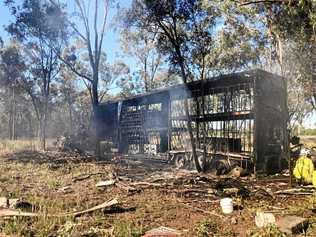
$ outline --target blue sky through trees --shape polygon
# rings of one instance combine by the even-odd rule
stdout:
[[[118,55],[122,55],[120,52],[119,32],[115,30],[112,26],[114,16],[117,12],[117,7],[112,7],[109,13],[108,26],[106,32],[103,47],[104,52],[106,52],[108,62],[112,64],[121,57]],[[5,26],[6,26],[15,19],[11,15],[9,10],[2,2],[0,6],[0,36],[4,42],[8,41],[10,36],[5,30]],[[313,114],[306,118],[304,122],[304,126],[311,128],[316,128],[316,113],[314,112]],[[126,64],[130,67],[132,72],[135,65],[134,59],[125,56],[123,59]],[[69,12],[73,12],[75,8],[74,0],[67,0],[67,7]],[[119,3],[121,7],[129,7],[131,3],[131,0],[120,0]],[[17,2],[22,2],[22,0],[17,0]],[[80,24],[79,27],[80,29]]]

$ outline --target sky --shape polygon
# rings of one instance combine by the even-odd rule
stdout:
[[[117,55],[119,54],[121,55],[120,51],[119,33],[114,31],[113,29],[109,28],[106,33],[103,48],[107,55],[107,60],[108,58],[109,63],[114,63],[117,59]],[[14,20],[13,19],[9,12],[8,8],[3,5],[3,0],[0,0],[0,37],[6,42],[9,38],[8,33],[4,29],[4,27]],[[308,128],[316,128],[316,112],[311,115],[304,120],[303,125]],[[131,5],[131,0],[120,0],[119,3],[121,7],[127,7]],[[124,62],[132,68],[136,67],[135,66],[135,62],[130,58],[126,57]],[[67,0],[67,4],[71,12],[74,8],[73,0]],[[110,19],[116,13],[112,10],[110,13]],[[18,0],[16,1],[22,1]]]
[[[111,63],[115,61],[117,59],[116,54],[119,54],[120,50],[119,35],[117,32],[115,32],[113,28],[109,27],[106,33],[105,37],[104,46],[103,48],[107,55],[110,62]],[[9,23],[13,21],[13,18],[10,13],[8,8],[4,6],[3,1],[4,0],[0,0],[0,36],[5,42],[9,37],[8,33],[4,30],[4,26],[8,25]],[[121,7],[126,7],[130,6],[131,0],[120,0],[119,2]],[[73,0],[66,0],[67,4],[70,11],[74,11],[74,5]],[[111,10],[109,15],[111,19],[115,13],[114,10]],[[18,0],[15,2],[22,2],[22,0]],[[111,20],[107,22],[111,24]]]

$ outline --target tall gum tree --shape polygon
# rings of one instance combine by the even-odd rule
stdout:
[[[228,2],[216,1],[192,0],[193,1],[175,0],[170,1],[164,0],[134,0],[130,10],[126,12],[126,26],[137,28],[141,31],[145,31],[156,34],[158,39],[158,47],[159,51],[168,57],[168,62],[175,72],[180,75],[183,83],[187,83],[193,80],[204,80],[208,77],[214,75],[244,69],[251,65],[252,66],[258,62],[258,55],[256,55],[261,45],[252,43],[254,38],[260,35],[257,30],[252,30],[250,26],[245,24],[247,15],[245,12],[240,12],[237,5]],[[196,145],[199,139],[194,137],[192,125],[188,107],[188,101],[184,99],[184,107],[192,152],[197,171],[203,171],[205,160],[205,140],[204,143],[204,156],[201,168],[196,152]],[[204,104],[202,99],[201,111],[204,115]],[[206,128],[202,128],[204,139],[206,136]]]
[[[6,0],[5,3],[9,8],[14,18],[14,22],[7,26],[7,31],[22,44],[25,52],[28,57],[29,73],[26,79],[29,85],[28,90],[29,94],[32,99],[33,103],[39,123],[39,135],[43,149],[46,149],[46,130],[49,114],[49,106],[51,99],[51,87],[58,75],[60,67],[57,50],[59,52],[64,43],[62,36],[65,29],[64,21],[65,13],[62,5],[53,5],[46,1],[34,0],[24,0],[21,5],[13,0]],[[50,47],[50,45],[54,46],[55,50]]]
[[[100,85],[100,68],[102,60],[104,42],[107,26],[108,15],[111,2],[111,0],[95,0],[91,1],[79,0],[74,0],[75,7],[76,9],[73,15],[73,19],[68,18],[67,21],[69,27],[68,29],[72,31],[71,35],[67,34],[65,37],[77,38],[81,43],[81,49],[85,49],[89,63],[89,70],[83,70],[77,63],[80,53],[74,48],[66,53],[59,54],[59,59],[71,70],[79,77],[82,79],[89,91],[92,105],[92,118],[95,127],[96,149],[96,153],[99,154],[99,144],[97,136],[97,123],[95,114],[100,101],[99,89]],[[58,5],[57,1],[53,0],[48,0],[54,5]]]
[[[14,41],[10,41],[6,46],[0,49],[0,86],[3,90],[4,95],[2,99],[5,103],[6,113],[8,120],[9,139],[13,140],[17,138],[17,123],[18,107],[21,107],[18,102],[21,98],[23,94],[22,85],[24,73],[26,69],[26,65],[24,62],[20,47],[18,43]]]
[[[188,67],[187,61],[190,45],[190,41],[186,32],[190,27],[196,12],[203,12],[198,10],[197,1],[166,1],[162,0],[156,1],[148,1],[134,0],[131,9],[127,14],[127,23],[134,27],[156,33],[157,34],[160,50],[169,56],[169,60],[179,71],[183,83],[186,83],[190,81],[190,73]],[[197,171],[202,171],[202,168],[199,162],[196,150],[196,142],[193,133],[191,118],[189,114],[189,109],[188,100],[184,99],[184,108],[187,124],[188,134],[189,134],[193,157]]]

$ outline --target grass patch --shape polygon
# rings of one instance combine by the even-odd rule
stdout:
[[[198,237],[204,237],[213,236],[217,236],[217,233],[218,235],[220,229],[217,223],[209,219],[208,219],[201,221],[196,227],[196,232]]]
[[[144,232],[142,226],[136,226],[131,223],[132,222],[125,221],[121,220],[123,221],[118,221],[114,223],[114,226],[113,235],[117,237],[141,237]]]
[[[286,234],[282,233],[275,225],[270,225],[264,228],[257,229],[250,231],[247,235],[247,237],[286,237]]]
[[[35,151],[40,150],[40,144],[39,140],[32,139],[26,140],[12,140],[2,139],[4,140],[0,140],[0,151],[4,153],[9,152],[14,152],[27,150],[31,151]]]

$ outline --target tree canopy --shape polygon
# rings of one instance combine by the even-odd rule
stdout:
[[[316,2],[311,0],[291,1],[213,0],[132,0],[129,7],[115,7],[121,1],[99,0],[88,1],[80,0],[73,0],[74,8],[69,8],[69,1],[42,0],[6,0],[3,4],[9,9],[13,19],[5,28],[11,37],[10,41],[0,39],[1,56],[0,69],[1,100],[8,103],[2,103],[2,109],[11,115],[2,117],[12,130],[19,111],[27,111],[29,122],[29,134],[37,135],[44,140],[47,129],[59,120],[60,131],[76,130],[76,124],[85,123],[88,128],[95,109],[100,103],[115,99],[146,92],[178,83],[185,83],[195,80],[204,80],[213,76],[255,68],[261,68],[281,75],[288,79],[289,113],[292,125],[303,121],[306,116],[316,110],[316,80],[315,76],[316,34]],[[105,49],[109,48],[107,31],[111,31],[114,25],[120,42],[120,54],[109,60]],[[57,116],[60,110],[64,110],[65,118]]]

